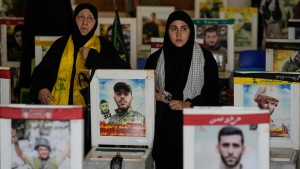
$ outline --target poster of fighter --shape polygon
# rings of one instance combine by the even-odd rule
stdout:
[[[96,70],[91,83],[91,98],[96,98],[91,100],[92,118],[92,133],[97,134],[94,141],[95,141],[99,144],[101,143],[106,144],[137,145],[142,143],[137,139],[146,140],[153,134],[153,130],[154,106],[154,70]],[[124,144],[128,138],[130,144]]]
[[[83,111],[82,107],[66,106],[58,108],[58,106],[28,106],[10,105],[8,106],[0,106],[1,123],[1,145],[9,145],[11,146],[1,148],[1,168],[22,169],[33,169],[37,168],[44,169],[51,168],[58,169],[81,168],[80,165],[82,166],[82,162],[76,158],[82,158],[83,154],[83,138],[82,140],[83,131],[79,129],[83,127]],[[71,118],[68,113],[74,113]],[[81,162],[75,162],[75,160],[79,161]]]
[[[299,44],[300,46],[300,41],[296,39],[267,39],[266,42],[266,71],[271,71],[292,72],[299,72],[300,70],[300,49]]]
[[[268,160],[269,156],[269,133],[264,131],[269,128],[269,115],[267,110],[251,109],[244,108],[240,109],[233,107],[221,108],[223,107],[196,108],[191,109],[184,109],[184,169],[208,168],[212,169],[223,168],[236,168],[251,169],[255,168],[259,169],[268,168],[269,164]]]
[[[274,72],[234,72],[234,91],[235,89],[234,98],[234,106],[253,107],[257,107],[261,109],[268,110],[270,117],[270,133],[271,147],[291,147],[295,148],[299,146],[299,133],[297,133],[299,125],[298,121],[296,120],[299,115],[299,100],[298,96],[299,92],[299,81],[300,73],[296,73]]]
[[[257,23],[258,19],[258,9],[256,8],[237,8],[230,7],[226,8],[220,8],[220,18],[228,18],[226,19],[233,18],[234,20],[234,51],[239,52],[237,51],[246,50],[256,50],[257,48],[257,25],[251,23]]]
[[[222,7],[227,7],[228,3],[227,0],[195,0],[194,8],[194,12],[195,18],[219,18],[219,9]]]
[[[223,60],[225,61],[225,68],[223,68],[227,71],[233,71],[234,67],[234,30],[233,26],[234,24],[234,20],[232,19],[211,19],[207,18],[209,19],[193,19],[193,23],[195,27],[195,33],[196,37],[195,38],[203,39],[203,41],[205,48],[211,51],[214,55],[218,54],[221,52],[227,53],[226,54]]]

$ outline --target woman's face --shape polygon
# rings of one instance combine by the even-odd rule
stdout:
[[[190,32],[190,30],[187,24],[183,21],[179,20],[176,20],[171,23],[168,31],[170,38],[171,42],[177,47],[181,47],[185,45],[187,42],[189,38]]]
[[[80,31],[83,36],[88,34],[94,26],[96,22],[96,21],[93,15],[89,9],[84,9],[80,11],[76,17],[76,22],[78,27]]]

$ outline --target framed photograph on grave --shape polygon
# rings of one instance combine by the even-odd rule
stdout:
[[[35,36],[35,66],[37,66],[42,60],[45,55],[48,51],[51,46],[54,42],[56,40],[61,37],[59,36]]]
[[[11,83],[10,85],[11,79],[11,72],[9,67],[0,67],[0,104],[9,104],[11,101]]]
[[[194,15],[195,19],[202,18],[219,18],[219,9],[222,7],[227,7],[228,3],[228,0],[195,0],[194,9]]]
[[[120,20],[124,37],[124,39],[127,51],[129,55],[131,68],[136,69],[137,65],[137,36],[137,31],[136,18],[120,18]],[[111,41],[112,31],[113,26],[114,18],[98,18],[98,22],[99,26],[97,27],[96,34],[101,36],[104,37],[105,37]]]
[[[271,71],[292,72],[299,72],[300,70],[300,54],[299,56],[300,49],[299,44],[300,46],[300,41],[297,39],[267,39],[266,42],[266,71]]]
[[[206,49],[210,50],[211,52],[216,51],[226,52],[225,58],[227,56],[225,59],[226,63],[225,64],[225,70],[228,71],[233,71],[234,67],[234,31],[233,27],[234,21],[233,19],[193,19],[193,21],[195,28],[195,38],[199,38],[202,39]],[[213,37],[218,37],[216,38]]]
[[[257,25],[252,23],[257,23],[258,21],[258,9],[256,8],[231,8],[227,7],[229,8],[220,8],[220,18],[225,19],[233,18],[234,20],[234,51],[237,52],[244,50],[256,50],[257,48],[257,40],[258,34]]]
[[[149,52],[150,50],[150,45],[152,36],[153,37],[164,37],[165,29],[165,25],[169,15],[175,10],[175,7],[173,6],[137,6],[137,35],[138,51],[143,52]]]
[[[0,128],[1,136],[0,141],[1,145],[9,145],[1,147],[1,161],[0,168],[41,168],[43,162],[45,163],[43,168],[56,168],[67,169],[72,168],[77,169],[81,169],[83,164],[83,160],[77,160],[83,158],[83,123],[83,108],[80,106],[55,106],[43,105],[39,106],[35,105],[29,105],[12,104],[8,105],[0,105]],[[47,159],[46,163],[40,159]]]
[[[259,169],[269,168],[269,132],[268,134],[270,117],[268,110],[266,110],[231,107],[204,107],[186,108],[183,110],[184,156],[184,169],[211,168],[222,168],[222,166],[231,166],[235,165],[237,168],[250,169],[254,168]],[[235,159],[229,160],[227,156],[229,149],[234,151]]]
[[[1,34],[1,66],[8,67],[12,67],[19,68],[20,66],[21,57],[22,51],[22,40],[23,22],[24,22],[23,18],[19,17],[2,17],[4,18],[0,18]]]
[[[223,71],[225,71],[225,65],[227,56],[227,52],[217,51],[211,51],[216,61],[218,66],[218,70],[222,72]]]
[[[92,145],[95,146],[99,144],[126,145],[148,145],[152,148],[152,140],[154,133],[154,96],[153,94],[155,89],[154,82],[154,70],[118,70],[98,69],[95,73],[91,83],[91,99],[92,97],[91,104],[92,118]],[[128,96],[127,104],[123,104],[119,98],[120,95],[121,97],[124,91],[127,97]],[[125,113],[129,116],[122,117]],[[105,106],[106,108],[101,108]]]
[[[300,19],[289,19],[287,25],[288,35],[288,39],[300,39]]]
[[[299,104],[300,100],[299,96],[300,88],[300,73],[294,72],[263,72],[255,71],[257,72],[236,71],[234,74],[234,106],[251,107],[257,107],[268,110],[271,115],[270,118],[270,146],[273,148],[291,148],[299,151]]]

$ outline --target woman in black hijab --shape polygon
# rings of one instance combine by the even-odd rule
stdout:
[[[78,77],[79,73],[89,74],[89,70],[102,68],[107,69],[125,69],[130,68],[130,65],[120,58],[117,51],[112,43],[103,37],[98,36],[94,34],[98,24],[98,12],[95,6],[88,3],[83,3],[76,6],[73,16],[72,36],[64,36],[56,40],[51,46],[39,65],[34,70],[32,77],[32,83],[30,92],[31,100],[36,104],[67,105],[81,105],[85,107],[84,99],[80,92],[80,89],[88,87],[88,84],[83,84],[82,88],[81,87]],[[85,154],[91,149],[90,137],[86,132],[85,134]],[[90,128],[90,121],[85,121],[86,128]],[[89,119],[86,115],[84,119]]]
[[[73,24],[71,36],[64,36],[56,40],[48,51],[39,65],[35,69],[33,73],[33,80],[31,90],[31,97],[34,103],[39,104],[65,104],[74,105],[79,104],[76,100],[78,91],[74,91],[77,83],[77,77],[79,72],[87,72],[91,69],[106,68],[130,68],[130,65],[121,59],[112,43],[103,37],[99,37],[94,34],[98,24],[98,12],[95,6],[88,3],[83,3],[76,6],[73,16]],[[58,74],[63,71],[69,71],[68,77],[65,77],[70,85],[64,86],[68,92],[67,100],[57,99],[53,95],[54,85],[58,91],[59,90],[55,84],[63,76]]]
[[[144,69],[155,69],[156,73],[156,89],[157,91],[155,95],[156,101],[155,128],[155,132],[152,156],[155,161],[157,169],[163,168],[182,169],[183,165],[183,108],[198,106],[217,106],[219,101],[219,85],[218,68],[215,60],[212,54],[207,50],[194,41],[195,33],[193,22],[188,14],[182,11],[176,11],[170,14],[166,24],[163,48],[150,55]]]

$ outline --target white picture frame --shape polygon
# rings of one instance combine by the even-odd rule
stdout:
[[[9,51],[16,45],[15,42],[13,34],[15,26],[18,25],[23,25],[24,21],[24,18],[22,17],[2,17],[0,18],[1,40],[1,66],[4,67],[12,67],[19,68],[20,66],[20,64],[21,58],[11,58],[9,55],[10,52]]]
[[[297,52],[300,51],[299,49],[300,41],[297,39],[266,39],[266,50],[265,48],[266,54],[266,71],[290,72],[294,72],[298,70],[298,66],[293,66],[294,64],[290,63],[290,58],[296,56]]]
[[[143,29],[146,23],[152,20],[149,19],[154,12],[156,15],[156,19],[155,24],[157,25],[158,29],[155,34],[158,34],[158,38],[159,37],[163,37],[164,35],[166,22],[169,16],[175,9],[175,7],[173,6],[137,6],[137,38],[138,52],[150,53],[150,43],[151,37],[144,36],[143,33]],[[143,40],[147,41],[148,42],[143,42]],[[157,37],[157,36],[151,36],[153,37]]]
[[[234,69],[234,28],[233,30],[234,20],[232,19],[193,19],[193,21],[195,28],[195,34],[196,38],[203,38],[204,46],[205,44],[205,40],[204,36],[205,34],[205,30],[212,27],[217,31],[217,34],[219,34],[220,29],[223,27],[225,27],[227,31],[227,33],[223,36],[219,36],[219,40],[223,42],[224,42],[227,53],[225,68],[226,71],[233,71]],[[203,29],[202,35],[198,36],[199,34],[197,33],[198,27],[202,27]],[[206,47],[206,49],[210,50],[210,49]],[[212,53],[215,50],[211,50]]]
[[[8,145],[1,147],[0,157],[1,159],[0,168],[11,168],[16,166],[14,165],[26,166],[23,161],[19,158],[15,152],[15,148],[12,142],[13,135],[12,122],[20,119],[29,123],[31,128],[22,127],[31,132],[29,137],[33,137],[47,139],[53,149],[49,153],[50,156],[54,155],[61,154],[60,149],[69,150],[68,154],[60,164],[60,168],[68,168],[81,169],[83,165],[83,160],[78,160],[83,158],[83,124],[84,126],[83,117],[83,110],[82,106],[64,106],[42,105],[9,104],[9,105],[0,105],[0,131],[1,135],[0,140],[1,145]],[[19,139],[18,143],[23,153],[27,155],[27,159],[36,157],[37,153],[34,148],[37,142],[33,139],[28,139]],[[44,128],[37,128],[39,122],[44,123],[52,133],[56,130],[57,134],[50,133],[48,136],[39,132]],[[57,126],[63,126],[67,128],[59,128],[69,132],[68,134],[58,131]],[[52,116],[49,121],[45,119],[46,112],[50,112]],[[64,140],[60,140],[59,143],[54,141],[61,137],[69,139]],[[23,116],[27,112],[29,116]],[[72,117],[69,115],[72,114]]]
[[[137,65],[137,27],[136,18],[120,18],[121,25],[123,26],[123,32],[125,44],[127,45],[127,52],[129,53],[130,63],[132,69],[136,69]],[[96,34],[100,36],[108,38],[107,35],[108,34],[107,29],[111,26],[113,25],[114,19],[115,18],[98,18],[98,26],[96,30]]]
[[[209,3],[213,2],[215,4],[210,4],[216,6],[217,6],[216,10],[207,9],[209,10],[207,11],[214,12],[215,12],[215,16],[214,14],[213,17],[207,16],[205,15],[204,17],[204,10],[206,10],[207,6],[207,1],[209,0],[195,0],[194,9],[194,15],[195,19],[202,18],[219,18],[219,8],[222,7],[227,7],[228,3],[228,0],[221,0],[213,1],[209,1]],[[212,7],[211,5],[210,7]]]
[[[218,149],[219,145],[218,136],[222,129],[227,130],[226,128],[230,128],[230,130],[240,130],[241,135],[236,133],[235,138],[238,134],[244,141],[240,143],[243,148],[243,155],[242,153],[240,162],[243,168],[253,168],[262,169],[269,168],[269,132],[265,132],[269,130],[269,119],[270,117],[268,111],[248,108],[227,106],[225,107],[205,107],[185,108],[183,111],[183,117],[184,149],[184,169],[209,168],[220,168],[220,164],[222,163],[220,154],[222,150]],[[222,139],[222,134],[220,134],[220,139]],[[230,136],[229,134],[225,136]]]
[[[288,31],[288,39],[300,39],[300,19],[288,19],[287,27]]]
[[[91,113],[92,139],[92,146],[96,147],[99,145],[135,145],[148,146],[148,148],[152,148],[154,133],[154,121],[155,101],[154,94],[155,90],[154,79],[154,70],[140,70],[98,69],[95,73],[90,84],[91,90],[91,111],[94,113]],[[144,116],[144,122],[139,122],[135,124],[133,121],[122,124],[111,124],[109,120],[116,112],[114,110],[118,108],[114,98],[114,93],[113,86],[118,82],[126,82],[131,88],[133,99],[131,103],[132,110],[135,110]],[[103,99],[108,103],[111,116],[108,118],[101,114],[101,110],[99,109],[99,105]],[[141,129],[131,130],[134,124],[135,125]],[[123,135],[125,131],[120,129],[125,128],[130,130],[126,131],[126,137]],[[121,135],[115,135],[116,131]],[[116,130],[111,129],[113,126]],[[144,128],[140,128],[142,125]]]
[[[0,67],[0,104],[9,104],[11,101],[11,77],[10,68],[8,67]]]
[[[265,88],[268,93],[264,95],[269,95],[279,100],[278,105],[274,107],[271,115],[272,123],[275,123],[276,127],[275,129],[270,128],[270,136],[275,136],[270,138],[270,147],[275,148],[291,148],[299,151],[299,108],[300,110],[299,104],[300,100],[299,95],[300,90],[299,79],[300,73],[292,72],[281,72],[261,71],[263,72],[255,71],[251,72],[245,71],[235,71],[234,74],[234,106],[243,107],[258,107],[258,103],[254,102],[254,98],[260,87]],[[283,133],[277,136],[280,132],[281,131]],[[288,130],[284,131],[285,127]]]
[[[227,8],[220,8],[220,18],[224,19],[227,18],[233,18],[234,20],[234,29],[235,31],[240,30],[240,32],[236,32],[234,36],[234,51],[237,52],[244,50],[256,50],[257,46],[258,28],[256,23],[258,22],[258,8],[251,7],[249,8],[235,8],[229,7]]]
[[[35,66],[36,66],[40,63],[47,52],[51,46],[57,39],[61,37],[62,36],[35,36]]]

